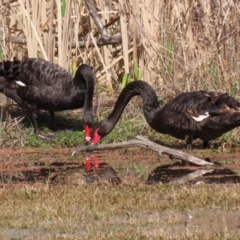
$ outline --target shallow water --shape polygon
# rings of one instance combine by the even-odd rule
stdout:
[[[60,149],[20,148],[18,149],[6,149],[0,150],[0,161],[1,181],[2,187],[6,188],[11,187],[16,188],[28,185],[36,187],[49,184],[53,187],[57,185],[88,184],[97,181],[111,182],[109,179],[118,177],[121,181],[117,184],[133,183],[140,184],[146,183],[153,184],[168,182],[177,177],[181,177],[199,169],[195,166],[170,160],[167,156],[159,156],[155,153],[140,149],[132,149],[116,151],[107,151],[94,153],[101,162],[106,163],[105,168],[99,173],[94,170],[92,173],[85,173],[85,153],[78,154],[74,157],[71,156],[73,149]],[[159,212],[157,211],[148,211],[138,212],[128,215],[116,215],[107,219],[94,220],[94,224],[99,225],[109,226],[109,230],[114,224],[114,231],[133,231],[140,236],[154,239],[160,236],[171,237],[203,235],[216,236],[216,233],[224,237],[231,236],[237,236],[240,232],[240,214],[239,210],[233,211],[222,210],[218,208],[211,207],[209,211],[198,209],[193,210],[175,211],[167,210]],[[233,152],[223,153],[216,151],[211,151],[195,150],[190,154],[203,158],[209,158],[213,161],[217,161],[224,166],[214,174],[210,173],[191,182],[191,184],[198,184],[199,182],[207,184],[234,184],[239,182],[239,159],[240,155],[237,149]],[[80,225],[78,230],[71,230],[63,232],[47,230],[47,225],[51,225],[51,221],[46,224],[46,229],[36,228],[30,228],[20,229],[16,228],[0,229],[0,239],[76,239],[89,238],[89,230],[82,229]],[[91,236],[91,239],[98,239],[98,236]],[[106,237],[108,233],[102,233]]]

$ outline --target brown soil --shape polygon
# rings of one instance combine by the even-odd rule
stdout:
[[[27,185],[41,186],[47,183],[51,188],[58,184],[90,184],[96,182],[106,182],[109,184],[120,184],[126,182],[137,182],[151,184],[155,184],[160,182],[167,183],[172,180],[183,176],[199,169],[199,167],[191,164],[171,160],[166,156],[159,156],[155,153],[140,149],[132,149],[117,151],[99,152],[95,155],[101,161],[98,170],[92,166],[92,170],[86,174],[85,167],[85,162],[86,154],[83,153],[71,158],[71,154],[74,149],[42,149],[20,148],[18,149],[6,149],[0,150],[0,183],[2,187],[19,187]],[[167,210],[162,212],[143,212],[137,213],[129,220],[124,216],[119,216],[109,219],[111,224],[116,223],[122,227],[128,229],[131,225],[129,221],[144,225],[144,223],[155,223],[151,228],[151,236],[192,236],[192,234],[214,234],[222,231],[230,236],[240,234],[239,225],[240,216],[239,211],[209,211],[209,212],[198,210],[188,210],[181,212]],[[210,151],[194,150],[191,155],[204,157],[206,158],[210,156],[212,161],[216,161],[219,165],[219,169],[188,182],[188,184],[197,184],[201,183],[210,184],[234,184],[240,182],[240,177],[238,176],[239,168],[238,164],[240,155],[239,153],[214,153]],[[14,229],[14,233],[10,230],[6,229],[4,233],[12,238],[15,234],[26,237],[23,239],[32,239],[33,233],[27,229]],[[143,236],[149,237],[149,227],[142,227],[140,231]],[[41,232],[36,235],[37,239],[45,239],[45,234]],[[77,239],[71,236],[78,236],[78,233],[71,233],[69,239]],[[146,172],[148,176],[142,177]]]
[[[69,160],[71,153],[71,149],[51,149],[47,150],[39,149],[28,149],[25,148],[21,149],[8,149],[0,150],[0,167],[1,171],[0,176],[0,180],[2,187],[7,185],[16,187],[28,184],[40,185],[43,184],[53,185],[60,184],[69,184],[92,183],[102,181],[106,181],[112,184],[120,184],[121,181],[116,172],[110,165],[102,161],[100,163],[98,169],[93,168],[88,172],[86,173],[84,157],[83,161]]]
[[[119,184],[123,182],[139,182],[144,181],[148,184],[155,184],[160,182],[167,183],[203,168],[189,163],[178,161],[173,162],[166,156],[158,156],[154,153],[150,153],[145,150],[137,149],[121,151],[101,152],[94,154],[100,161],[99,169],[95,169],[93,162],[91,171],[86,172],[85,163],[86,154],[79,154],[75,157],[71,157],[71,153],[74,149],[47,149],[19,148],[17,149],[4,149],[0,150],[0,184],[5,186],[7,185],[17,187],[26,184],[47,184],[51,186],[58,184],[88,184],[101,181],[108,182],[112,184]],[[219,184],[231,184],[240,182],[238,161],[240,154],[236,153],[229,153],[223,154],[219,153],[211,154],[211,159],[217,163],[220,167],[216,170],[187,182],[189,184],[210,183]],[[138,178],[136,175],[141,176],[141,173],[136,174],[131,168],[134,164],[138,164],[142,166],[142,174],[148,174],[147,179]],[[207,152],[202,152],[203,155],[207,156]],[[191,154],[196,155],[196,151]]]

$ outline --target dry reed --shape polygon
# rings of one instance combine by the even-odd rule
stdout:
[[[96,71],[96,76],[100,84],[110,87],[119,87],[123,73],[128,73],[133,80],[133,67],[135,62],[143,79],[153,85],[160,95],[167,99],[174,96],[179,92],[197,89],[212,89],[229,92],[235,95],[239,95],[239,75],[238,71],[239,59],[239,27],[240,3],[232,0],[208,0],[204,1],[198,0],[143,1],[133,0],[113,1],[104,1],[96,0],[96,6],[103,25],[107,26],[108,32],[112,34],[119,32],[122,37],[122,43],[111,45],[97,46],[97,40],[100,35],[86,8],[84,0],[51,0],[47,1],[36,0],[34,4],[29,0],[14,0],[10,1],[0,0],[0,38],[1,42],[0,49],[0,58],[5,59],[11,59],[14,55],[19,58],[30,57],[40,57],[56,62],[71,72],[77,58],[77,64],[84,62],[92,65]]]

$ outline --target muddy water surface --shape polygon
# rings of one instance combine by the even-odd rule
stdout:
[[[91,171],[87,173],[85,166],[86,153],[80,153],[73,157],[70,155],[74,149],[63,149],[19,148],[17,149],[4,149],[0,150],[0,183],[2,188],[10,187],[16,188],[28,185],[40,186],[47,184],[53,187],[56,185],[89,184],[101,181],[116,185],[130,182],[151,184],[166,183],[198,170],[199,167],[186,163],[169,159],[168,156],[159,156],[155,153],[140,149],[132,149],[117,151],[107,151],[94,153],[100,162],[97,170],[93,167]],[[219,231],[224,233],[231,238],[240,233],[240,213],[238,210],[224,211],[220,209],[213,211],[203,211],[199,209],[181,212],[167,210],[161,212],[142,212],[134,214],[130,219],[125,216],[120,216],[112,217],[107,224],[117,224],[119,229],[130,229],[132,225],[137,224],[141,225],[154,223],[153,228],[143,227],[138,230],[142,235],[147,237],[168,236],[175,236],[197,234],[213,234]],[[192,155],[207,159],[213,162],[217,162],[219,169],[206,174],[195,179],[186,184],[237,184],[240,182],[239,173],[239,167],[240,155],[236,148],[233,152],[220,152],[216,150],[202,151],[204,150],[193,150]],[[1,232],[9,237],[5,239],[33,239],[31,238],[44,239],[49,238],[49,233],[45,235],[44,231],[36,229],[17,229],[0,229]],[[87,233],[83,231],[74,231],[69,233],[53,232],[51,237],[63,239],[78,239],[79,236],[83,237],[87,237]]]

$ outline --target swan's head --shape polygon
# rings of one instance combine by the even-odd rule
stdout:
[[[90,108],[85,111],[84,112],[83,116],[82,121],[84,128],[84,138],[86,142],[90,142],[92,138],[91,135],[92,137],[93,125],[93,116],[92,109]]]
[[[92,144],[95,145],[99,143],[101,139],[111,132],[114,126],[113,122],[107,119],[106,119],[102,121],[97,125],[93,134],[92,140]]]
[[[102,138],[100,134],[99,135],[99,130],[101,129],[97,128],[94,133],[93,136],[92,140],[92,144],[95,145],[99,143]]]

